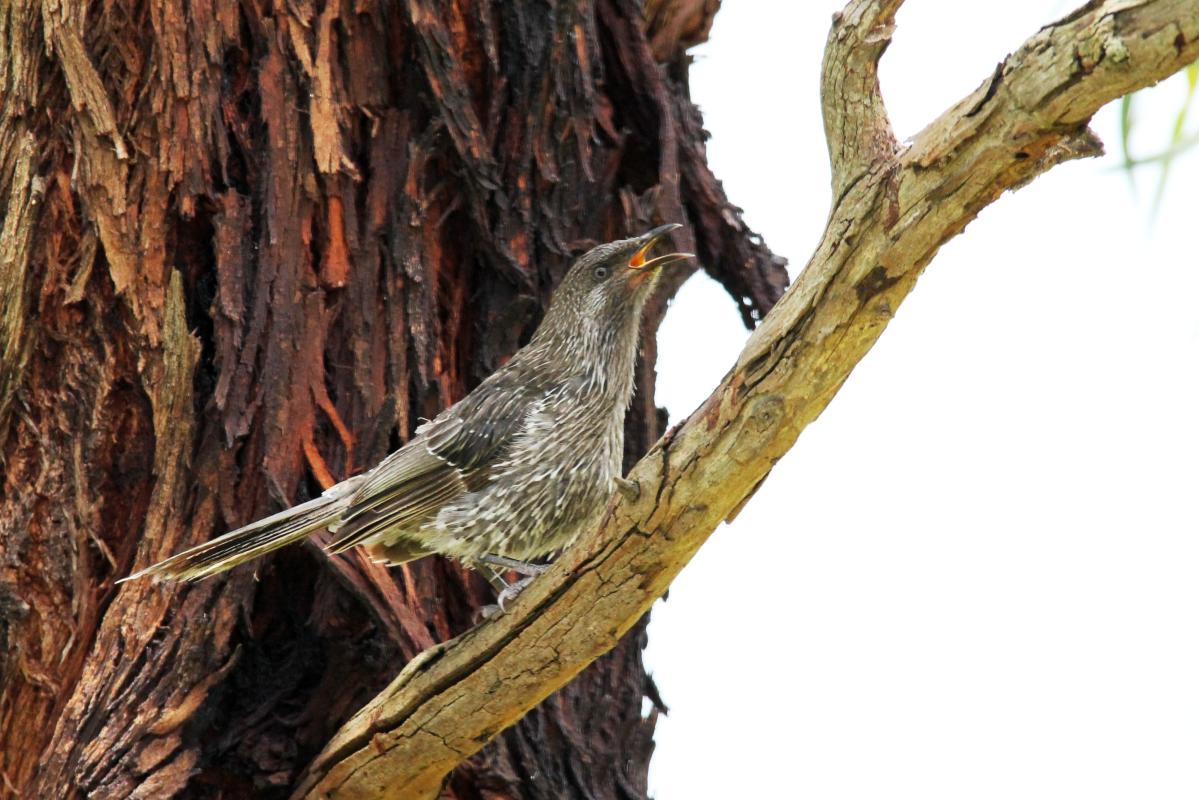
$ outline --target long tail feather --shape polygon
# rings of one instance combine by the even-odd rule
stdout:
[[[198,580],[226,570],[297,541],[336,522],[348,504],[358,481],[351,479],[333,487],[317,498],[256,521],[171,557],[123,578],[122,582],[146,576],[158,576],[170,580]]]

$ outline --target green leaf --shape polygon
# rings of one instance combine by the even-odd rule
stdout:
[[[1120,116],[1120,128],[1121,148],[1123,156],[1123,167],[1131,180],[1134,167],[1138,164],[1132,155],[1130,143],[1134,121],[1133,114],[1133,104],[1134,94],[1128,94],[1121,97]]]
[[[1195,95],[1196,87],[1199,82],[1199,62],[1195,62],[1186,68],[1187,90],[1183,103],[1176,116],[1175,121],[1171,134],[1170,146],[1161,154],[1161,170],[1152,208],[1155,215],[1159,208],[1164,192],[1172,161],[1177,154],[1186,149],[1185,142],[1185,125]]]

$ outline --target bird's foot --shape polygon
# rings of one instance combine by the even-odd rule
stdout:
[[[481,608],[479,612],[484,621],[507,611],[506,605],[513,600],[534,580],[536,576],[528,576],[514,583],[508,585],[498,593],[496,603],[487,605]]]
[[[476,568],[482,570],[497,591],[497,602],[479,609],[483,619],[488,619],[506,610],[506,604],[517,597],[532,581],[536,577],[549,569],[551,565],[531,563],[493,554],[484,554],[476,559]],[[513,571],[525,577],[510,585],[496,568]]]
[[[496,604],[500,611],[506,611],[506,604],[510,602],[520,595],[535,578],[535,576],[529,576],[510,585],[499,594]]]
[[[621,477],[615,477],[615,484],[618,491],[623,495],[625,499],[634,502],[640,498],[640,486],[638,481],[626,479]]]

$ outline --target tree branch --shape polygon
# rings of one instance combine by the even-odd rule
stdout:
[[[839,199],[849,185],[874,163],[893,156],[897,145],[885,108],[878,81],[878,63],[890,42],[894,27],[894,17],[903,0],[883,0],[871,3],[854,3],[836,15],[826,46],[822,67],[822,108],[827,144],[830,156],[834,198]]]
[[[1101,145],[1086,126],[1092,113],[1117,96],[1156,82],[1199,58],[1199,0],[1095,1],[1036,33],[977,89],[896,153],[878,89],[875,67],[888,40],[899,0],[855,1],[835,20],[824,65],[824,108],[833,165],[834,208],[821,243],[801,277],[755,331],[728,377],[683,425],[662,439],[630,474],[643,487],[639,501],[609,506],[597,528],[571,549],[503,615],[414,659],[389,688],[351,719],[312,764],[296,797],[434,797],[447,773],[608,649],[651,606],[716,526],[739,509],[807,424],[819,414],[883,330],[935,252],[1007,189],[1017,188],[1062,161],[1100,153]]]

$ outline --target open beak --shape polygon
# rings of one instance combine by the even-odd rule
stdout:
[[[670,253],[651,258],[647,258],[648,253],[658,241],[671,232],[683,226],[677,223],[671,223],[654,229],[640,237],[642,243],[630,259],[628,267],[638,273],[633,279],[638,285],[656,269],[669,264],[693,258],[694,254],[679,252]]]

